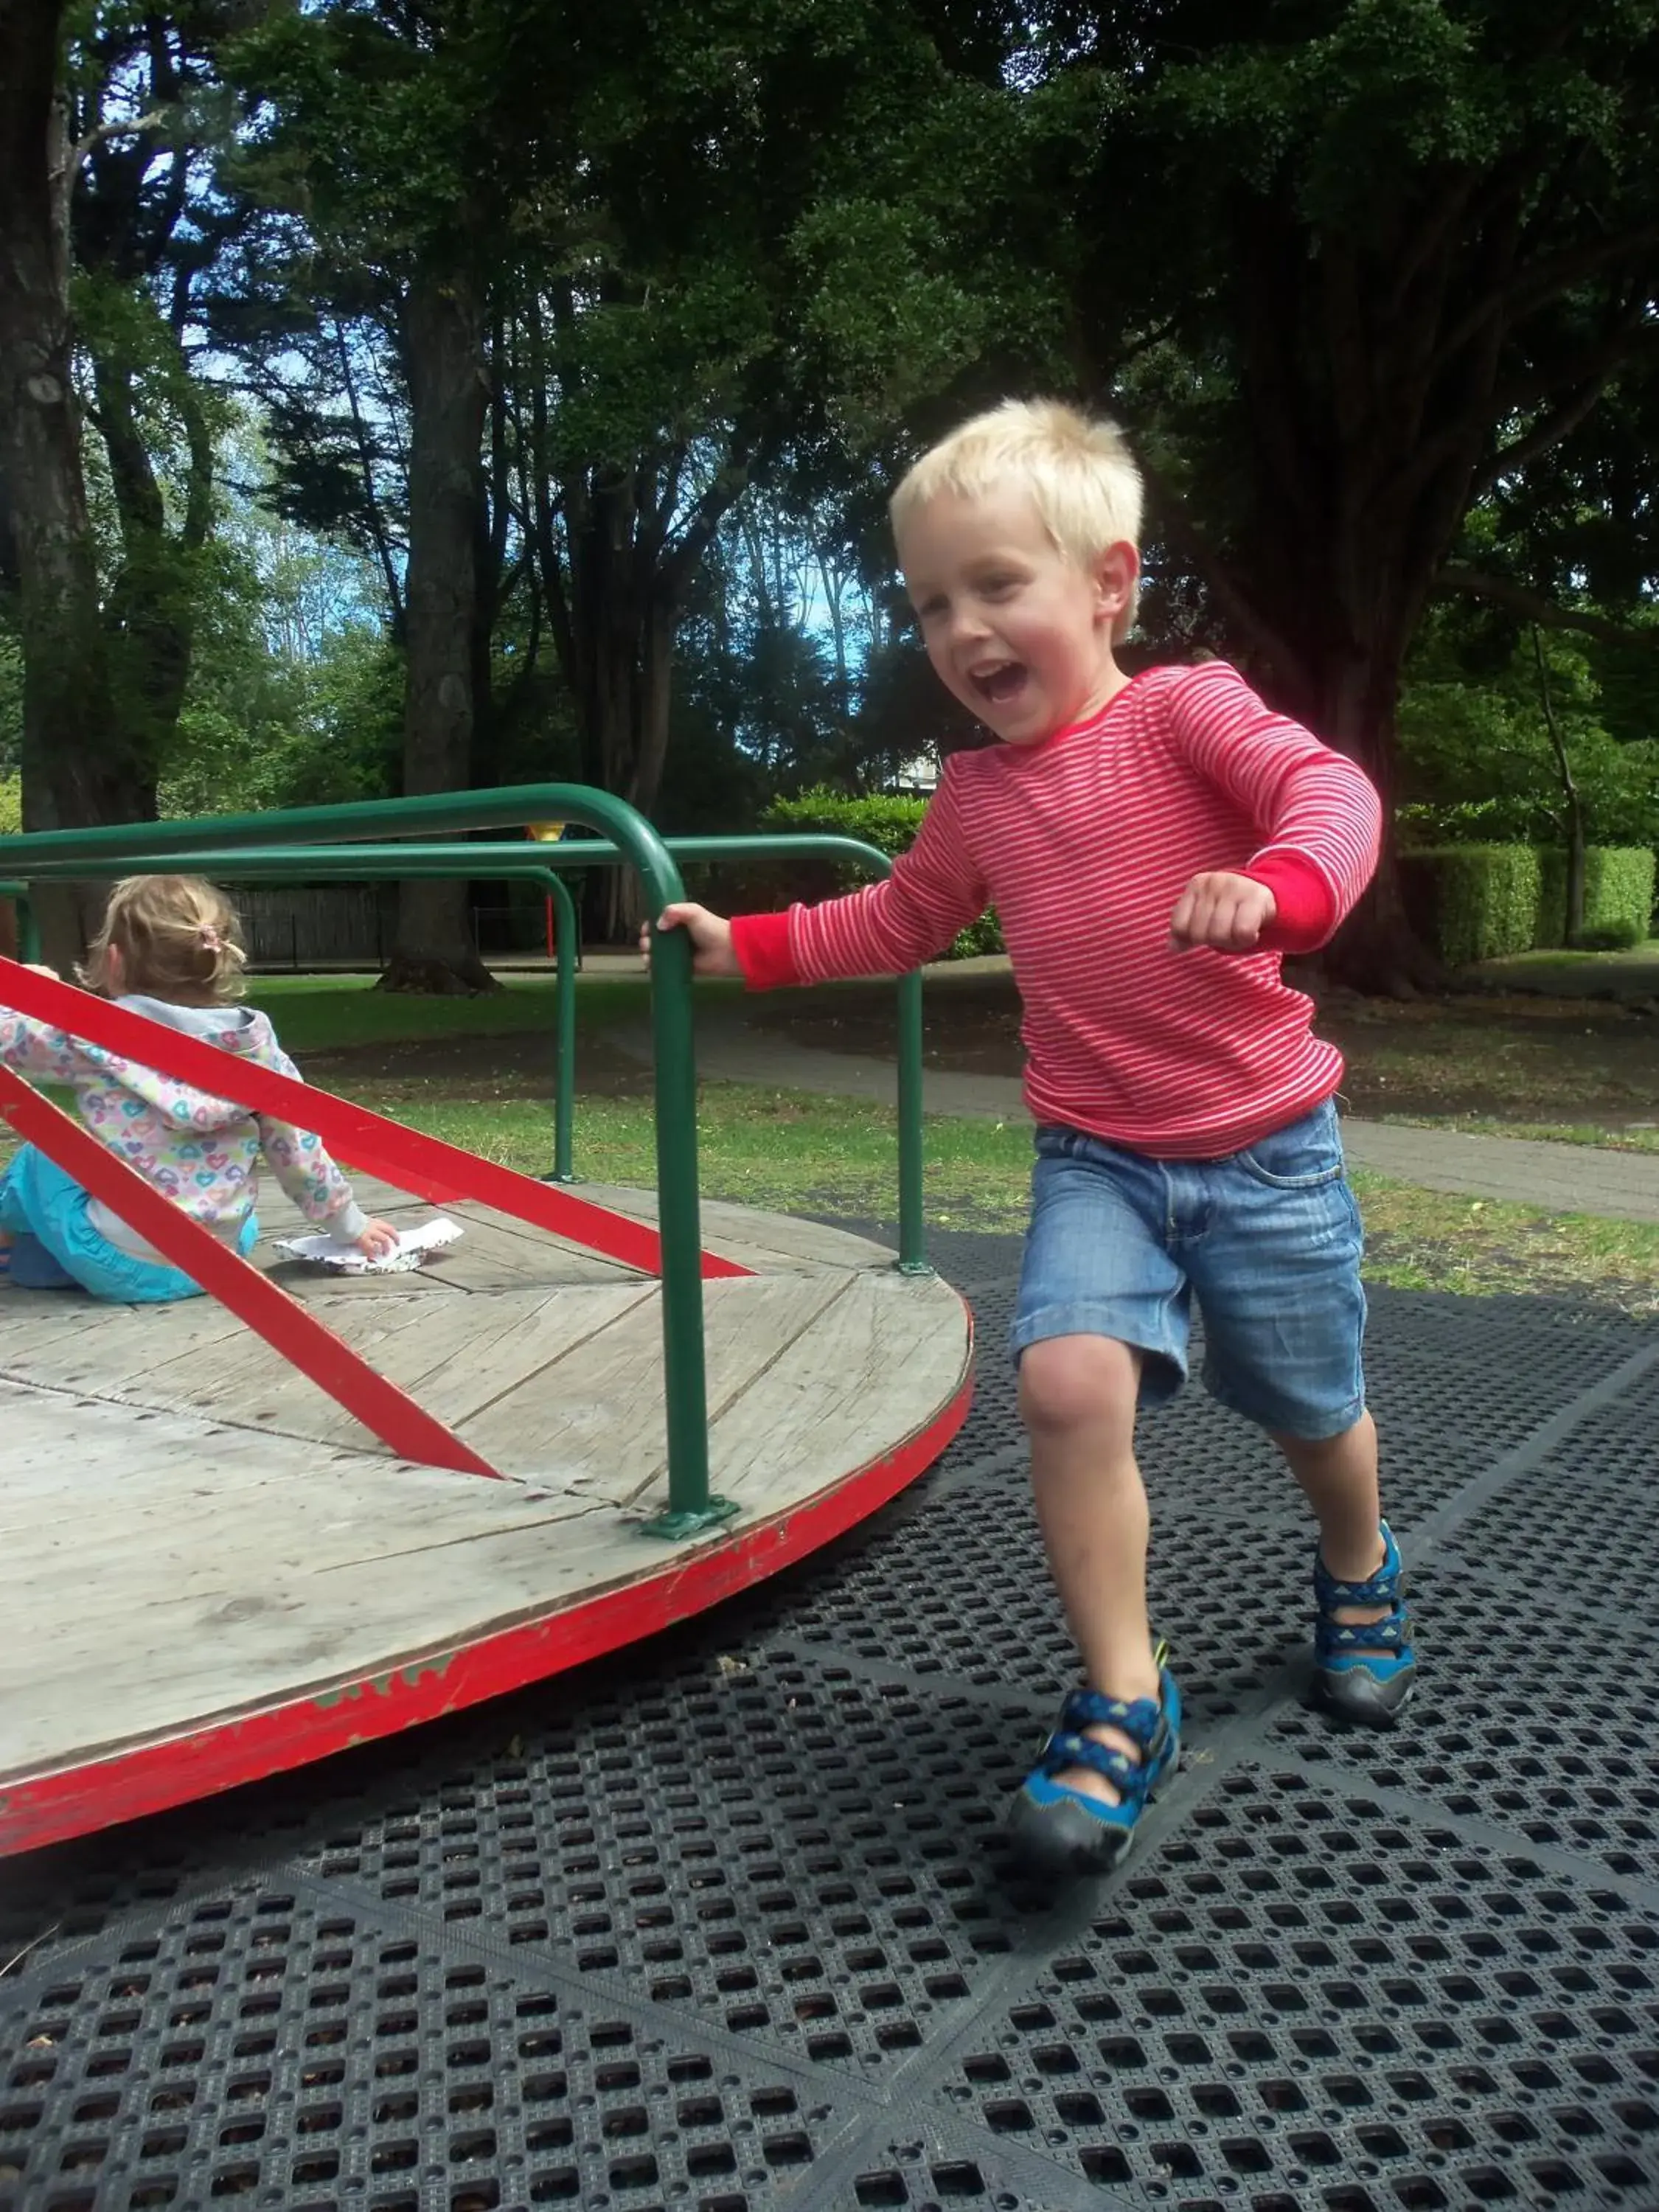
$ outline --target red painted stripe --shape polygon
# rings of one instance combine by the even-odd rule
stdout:
[[[143,1180],[142,1176],[9,1070],[0,1067],[0,1116],[227,1307],[401,1458],[497,1479],[495,1470],[445,1425],[369,1366],[300,1303]]]
[[[486,1160],[337,1097],[6,960],[0,958],[0,1004],[255,1113],[267,1114],[319,1135],[337,1157],[383,1176],[401,1188],[439,1203],[468,1196],[647,1273],[661,1274],[660,1238],[654,1228]],[[705,1279],[747,1276],[754,1271],[705,1251],[701,1269]]]
[[[361,1678],[235,1719],[209,1723],[187,1735],[20,1782],[0,1791],[0,1856],[21,1853],[164,1810],[289,1770],[449,1714],[605,1655],[684,1620],[808,1555],[877,1510],[935,1461],[960,1428],[972,1396],[971,1367],[952,1398],[915,1434],[806,1504],[738,1532],[672,1551],[649,1578],[448,1650],[413,1652],[372,1678]]]

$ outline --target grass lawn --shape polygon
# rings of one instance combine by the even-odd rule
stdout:
[[[1545,993],[1583,994],[1587,990],[1616,998],[1659,994],[1659,939],[1650,939],[1639,945],[1613,952],[1593,952],[1564,949],[1534,951],[1482,963],[1474,973],[1485,983]]]
[[[285,1045],[319,1084],[501,1163],[536,1174],[550,1165],[553,981],[540,975],[507,977],[502,992],[476,1000],[378,994],[370,976],[257,978],[250,996],[269,1011]],[[1430,1193],[1358,1170],[1353,1179],[1367,1218],[1371,1280],[1475,1294],[1529,1290],[1595,1296],[1640,1313],[1659,1312],[1659,1229]],[[896,1211],[896,1148],[891,1115],[877,1103],[733,1084],[706,1084],[701,1099],[702,1184],[708,1194],[763,1206],[891,1220]],[[1554,1022],[1547,1058],[1539,1059],[1536,1031],[1492,1033],[1492,1018],[1434,1023],[1413,1010],[1375,1012],[1362,1003],[1342,1038],[1368,1111],[1392,1079],[1421,1107],[1471,1081],[1503,1085],[1504,1045],[1517,1046],[1504,1113],[1424,1112],[1396,1116],[1607,1142],[1607,1123],[1583,1115],[1586,1063],[1567,1033],[1584,1024]],[[648,1007],[642,978],[586,977],[580,983],[576,1170],[585,1179],[648,1185],[655,1178],[649,1072],[606,1041],[605,1031],[644,1021]],[[932,1116],[927,1129],[927,1210],[934,1226],[1015,1231],[1024,1224],[1031,1149],[1025,1123]],[[951,1029],[971,1064],[1006,1054],[1010,1036],[1006,985],[981,977],[930,991],[933,1060],[947,1065]],[[868,1027],[890,1022],[890,990],[854,986],[785,1002],[792,1027],[815,1042],[879,1049]],[[1517,1108],[1567,1096],[1576,1062],[1580,1112],[1569,1120],[1515,1115]],[[1659,1133],[1626,1127],[1620,1142],[1650,1144]],[[700,1004],[739,988],[701,985]],[[1659,1086],[1648,1101],[1659,1119]]]
[[[1397,1286],[1482,1294],[1533,1291],[1594,1297],[1634,1313],[1659,1313],[1659,1225],[1550,1215],[1531,1208],[1425,1191],[1358,1169],[1352,1176],[1367,1223],[1367,1279]],[[714,1083],[702,1091],[699,1128],[702,1189],[708,1195],[765,1207],[890,1220],[896,1212],[896,1147],[892,1115],[875,1103]],[[1027,1125],[929,1115],[926,1133],[926,1212],[931,1226],[1016,1232],[1024,1226],[1031,1152]],[[440,1085],[391,1082],[356,1089],[362,1103],[498,1162],[537,1174],[550,1158],[550,1117],[545,1100],[506,1096],[483,1103],[443,1095]],[[645,1185],[654,1182],[653,1121],[648,1098],[581,1097],[575,1126],[575,1170],[584,1179]]]
[[[296,1058],[344,1046],[554,1033],[556,988],[550,974],[504,975],[501,991],[475,998],[380,993],[372,975],[255,976],[250,981],[249,1001],[268,1012],[285,1048]],[[643,979],[581,976],[577,980],[579,1024],[590,1033],[647,1013],[648,1002]],[[698,992],[716,996],[742,990],[738,985],[698,984]]]

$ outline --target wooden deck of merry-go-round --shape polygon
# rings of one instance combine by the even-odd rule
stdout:
[[[703,1205],[704,1244],[743,1270],[703,1283],[710,1490],[736,1509],[726,1521],[678,1539],[645,1533],[667,1503],[661,1285],[652,1274],[476,1200],[444,1205],[465,1233],[415,1273],[347,1278],[286,1260],[271,1241],[304,1226],[281,1205],[267,1209],[257,1261],[341,1343],[448,1429],[496,1478],[399,1458],[323,1388],[211,1297],[162,1307],[100,1307],[78,1292],[0,1290],[0,1541],[7,1633],[0,1642],[0,1851],[20,1851],[283,1770],[558,1672],[687,1617],[824,1543],[872,1511],[939,1455],[967,1410],[972,1324],[960,1297],[935,1276],[901,1273],[886,1249],[834,1229],[735,1206]],[[432,1207],[360,1177],[366,1206],[410,1224]],[[639,1222],[655,1212],[648,1194],[582,1186],[579,1196]]]

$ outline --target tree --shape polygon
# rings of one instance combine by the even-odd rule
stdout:
[[[0,30],[8,63],[0,84],[0,575],[11,588],[24,659],[23,777],[27,818],[33,828],[151,817],[159,774],[188,683],[198,568],[212,507],[213,405],[187,358],[194,278],[215,251],[225,216],[210,202],[202,145],[225,125],[211,100],[215,52],[246,0],[195,0],[175,15],[96,5],[68,18],[47,0],[8,0]],[[42,918],[60,962],[78,951],[92,887],[44,896]],[[118,528],[100,544],[89,508],[87,467],[95,466]]]
[[[1655,163],[1659,12],[1648,0],[1600,0],[1566,14],[1534,0],[1146,0],[1130,11],[1047,10],[1034,66],[1058,114],[1090,93],[1095,135],[1066,247],[1078,370],[1087,389],[1140,417],[1151,468],[1153,533],[1170,557],[1200,574],[1228,638],[1281,700],[1364,763],[1391,805],[1396,792],[1395,706],[1405,653],[1477,499],[1521,478],[1587,421],[1610,386],[1650,378],[1656,333],[1650,290],[1659,257],[1659,173]],[[1371,982],[1407,984],[1425,971],[1388,866],[1347,948],[1347,971]]]
[[[1556,844],[1566,854],[1570,927],[1582,925],[1583,852],[1590,844],[1651,845],[1659,840],[1659,742],[1618,733],[1616,689],[1606,681],[1600,644],[1563,629],[1543,629],[1498,606],[1462,596],[1431,609],[1408,659],[1399,715],[1401,830],[1415,842],[1510,841]]]
[[[100,441],[94,460],[109,490],[114,527],[108,536],[102,607],[122,789],[112,796],[115,819],[154,817],[158,782],[190,680],[204,555],[215,516],[215,460],[227,416],[222,389],[198,369],[196,330],[200,278],[244,219],[216,190],[211,147],[234,133],[234,105],[218,80],[217,52],[256,0],[184,0],[168,14],[106,3],[88,11],[69,49],[64,81],[70,129],[85,153],[69,206],[75,271],[70,290],[87,420]]]
[[[479,686],[488,679],[488,620],[481,617],[480,549],[489,542],[480,446],[489,401],[484,362],[491,283],[500,261],[499,233],[508,202],[493,122],[503,83],[489,0],[443,0],[409,8],[388,0],[369,10],[343,4],[276,22],[238,52],[240,80],[268,100],[272,119],[242,177],[283,210],[279,283],[292,290],[309,277],[313,347],[350,318],[377,327],[392,349],[408,411],[407,561],[400,586],[380,516],[354,373],[354,339],[339,336],[340,366],[364,462],[358,480],[407,655],[403,788],[408,796],[466,787],[472,781]],[[495,988],[473,944],[465,884],[415,880],[400,885],[398,937],[382,988],[475,991]]]
[[[222,443],[215,472],[219,484],[212,534],[199,562],[190,680],[175,731],[161,767],[160,807],[165,816],[233,812],[390,796],[398,788],[402,737],[404,672],[402,657],[378,618],[377,580],[372,561],[360,550],[306,532],[270,511],[268,452],[246,417]]]
[[[28,827],[76,825],[112,818],[106,772],[112,722],[98,586],[81,458],[70,307],[69,200],[83,149],[70,145],[59,76],[64,11],[63,0],[0,0],[0,568],[14,595],[25,667],[22,747]]]
[[[480,502],[480,446],[487,404],[483,360],[483,305],[477,282],[458,258],[435,251],[414,272],[404,295],[400,327],[412,422],[410,469],[410,550],[404,623],[407,662],[403,783],[406,796],[462,788],[471,778],[477,672],[474,659],[479,583],[477,559]],[[401,884],[397,942],[380,988],[428,990],[495,988],[475,951],[463,884],[414,879]]]
[[[672,672],[676,637],[723,526],[829,404],[823,344],[812,325],[820,290],[807,251],[873,88],[913,32],[902,15],[854,0],[808,11],[775,0],[744,0],[711,14],[704,6],[613,8],[584,30],[578,69],[564,48],[544,50],[549,77],[562,80],[568,137],[562,204],[569,239],[565,268],[526,267],[514,416],[530,451],[527,567],[578,714],[584,776],[652,812],[662,790],[671,729]],[[632,918],[627,884],[611,884],[604,922],[624,930]]]

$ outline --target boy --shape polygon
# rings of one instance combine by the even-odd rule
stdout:
[[[1316,1516],[1316,1691],[1326,1707],[1370,1724],[1392,1724],[1414,1680],[1397,1551],[1379,1512],[1376,1431],[1364,1402],[1359,1232],[1333,1107],[1341,1056],[1310,1034],[1310,1002],[1282,983],[1279,955],[1322,945],[1360,894],[1375,864],[1380,807],[1361,771],[1263,704],[1224,663],[1123,674],[1114,651],[1134,621],[1140,478],[1116,428],[1058,405],[1009,403],[967,423],[915,465],[890,502],[899,561],[934,672],[1001,743],[950,759],[915,842],[887,881],[812,908],[725,920],[690,903],[669,908],[658,926],[690,930],[697,973],[743,975],[753,988],[904,970],[934,955],[994,903],[1024,1001],[1027,1102],[1037,1124],[1032,1206],[1012,1335],[1038,1518],[1085,1669],[1010,1816],[1022,1852],[1045,1871],[1104,1870],[1122,1858],[1146,1801],[1179,1764],[1180,1698],[1154,1655],[1146,1613],[1147,1504],[1133,1451],[1137,1404],[1170,1397],[1185,1379],[1191,1298],[1204,1312],[1210,1390],[1273,1436]]]

